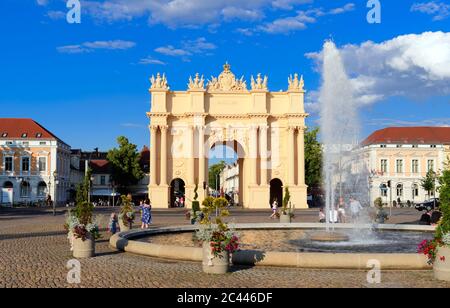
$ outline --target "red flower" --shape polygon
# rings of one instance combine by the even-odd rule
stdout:
[[[440,260],[443,262],[445,262],[445,256],[441,256],[443,257],[440,257]]]

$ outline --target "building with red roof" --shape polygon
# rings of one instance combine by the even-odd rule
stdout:
[[[430,170],[437,173],[441,171],[450,157],[450,127],[389,127],[376,131],[366,138],[362,143],[363,154],[371,174],[371,201],[381,196],[385,203],[390,203],[392,194],[393,203],[400,203],[404,204],[421,202],[434,196],[438,196],[437,192],[429,193],[422,188],[421,184],[422,180]],[[391,187],[387,187],[390,181]]]
[[[0,118],[0,204],[8,205],[17,204],[30,204],[42,202],[50,196],[54,202],[59,204],[67,201],[70,189],[70,166],[71,150],[70,146],[40,124],[32,119],[14,118]]]

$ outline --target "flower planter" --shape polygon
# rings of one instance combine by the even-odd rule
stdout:
[[[280,223],[291,223],[291,215],[287,214],[280,214]]]
[[[450,248],[448,247],[439,247],[437,250],[437,256],[433,267],[435,279],[445,281],[450,281]]]
[[[120,231],[122,232],[126,232],[131,230],[132,228],[132,223],[126,224],[125,225],[121,218],[120,220],[119,218],[119,223]]]
[[[211,274],[226,274],[229,269],[229,252],[225,251],[221,253],[216,257],[211,251],[210,242],[203,242],[203,261],[202,265],[204,273]]]
[[[73,254],[74,258],[90,258],[95,256],[95,241],[90,233],[84,241],[80,238],[73,238]]]

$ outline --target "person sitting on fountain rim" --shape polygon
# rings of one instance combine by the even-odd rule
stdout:
[[[320,208],[319,215],[319,223],[325,223],[326,221],[326,216],[324,212],[323,208]]]
[[[339,199],[338,212],[338,222],[341,223],[346,223],[346,218],[345,205],[344,198],[340,197]]]
[[[352,216],[353,219],[357,219],[359,216],[360,211],[363,209],[359,201],[358,202],[355,198],[351,197],[350,200],[350,209]]]

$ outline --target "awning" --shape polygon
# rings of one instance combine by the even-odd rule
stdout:
[[[113,193],[113,191],[108,189],[94,189],[91,193],[92,196],[119,196],[120,194],[116,192]]]

